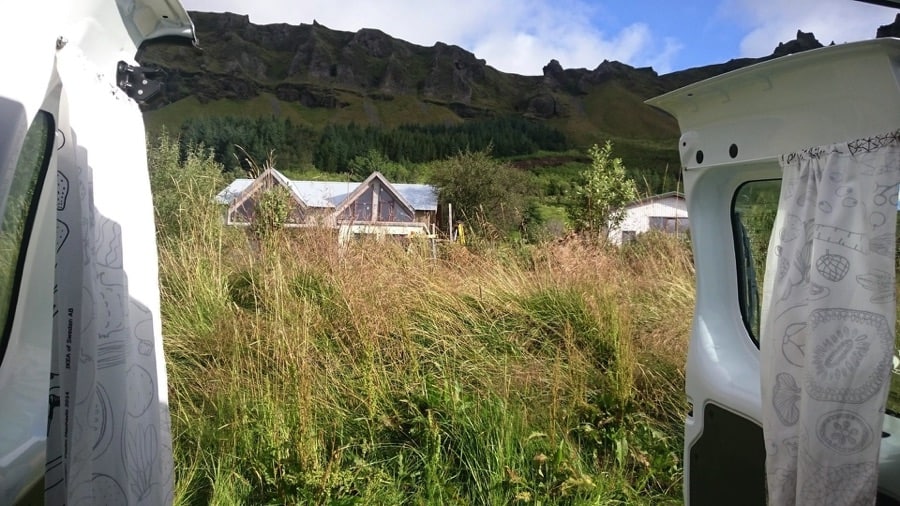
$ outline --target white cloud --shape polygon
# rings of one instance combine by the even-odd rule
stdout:
[[[332,29],[355,31],[361,28],[377,28],[395,37],[428,47],[439,41],[463,47],[499,70],[530,75],[540,75],[543,65],[556,58],[565,68],[594,68],[605,59],[622,61],[637,66],[651,65],[663,72],[671,70],[671,63],[682,46],[675,40],[658,40],[646,24],[634,23],[609,34],[596,27],[594,21],[603,21],[602,6],[582,0],[569,0],[562,2],[551,0],[457,0],[453,1],[387,0],[375,3],[368,0],[310,0],[302,3],[282,0],[183,0],[187,9],[220,12],[227,11],[249,14],[252,22],[259,24],[283,22],[294,24],[311,23],[313,19]]]
[[[841,43],[874,38],[877,27],[892,22],[897,10],[849,0],[792,0],[788,2],[781,0],[730,0],[723,5],[723,11],[729,17],[742,24],[748,31],[740,43],[741,56],[758,57],[771,54],[778,42],[793,40],[798,29],[807,32],[812,32],[822,44]]]

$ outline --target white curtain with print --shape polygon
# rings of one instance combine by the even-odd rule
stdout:
[[[770,505],[873,505],[876,491],[878,454],[893,351],[895,322],[894,263],[898,186],[900,182],[900,131],[881,136],[811,149],[782,156],[783,179],[778,213],[768,254],[763,301],[761,348],[763,427],[767,450],[766,471]]]
[[[158,505],[172,502],[172,462],[165,375],[160,328],[156,246],[142,122],[137,105],[80,58],[77,49],[67,48],[58,53],[58,71],[67,91],[79,100],[62,101],[58,138],[56,287],[54,303],[54,345],[51,370],[45,501],[51,505]],[[102,149],[109,144],[117,149]]]

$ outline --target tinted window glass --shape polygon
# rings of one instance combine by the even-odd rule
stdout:
[[[400,202],[395,199],[393,195],[382,186],[379,193],[379,213],[378,220],[389,222],[409,222],[414,221],[412,217]]]
[[[3,333],[0,343],[0,358],[5,351],[13,319],[26,248],[39,197],[40,187],[44,179],[51,152],[54,129],[52,116],[42,112],[37,116],[26,134],[24,142],[11,176],[3,177],[0,181],[9,186],[0,193],[7,195],[0,210],[0,329]],[[3,168],[4,172],[11,169]]]
[[[760,306],[768,243],[775,218],[780,191],[780,180],[752,181],[743,185],[737,191],[732,204],[732,218],[737,256],[740,305],[744,322],[751,337],[758,344],[760,316]]]

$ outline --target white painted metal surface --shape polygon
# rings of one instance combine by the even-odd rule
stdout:
[[[679,143],[682,165],[689,171],[712,166],[732,165],[742,162],[773,159],[781,154],[807,147],[817,146],[882,134],[896,128],[897,116],[889,113],[900,109],[897,62],[900,57],[900,39],[878,39],[822,48],[787,56],[741,69],[700,82],[652,99],[646,102],[674,114],[683,133]],[[737,147],[735,156],[731,156],[731,144]]]
[[[85,153],[90,152],[92,165],[104,165],[112,168],[127,167],[114,190],[127,200],[118,203],[102,198],[96,203],[112,216],[127,214],[120,223],[126,223],[129,247],[142,252],[129,256],[129,270],[133,270],[134,295],[152,311],[158,340],[159,332],[155,249],[148,186],[133,178],[134,171],[146,173],[143,125],[138,107],[116,87],[116,65],[120,60],[133,64],[137,47],[146,39],[169,35],[192,37],[193,29],[186,12],[176,0],[77,0],[70,2],[15,2],[7,6],[0,20],[0,68],[5,69],[0,84],[0,152],[14,152],[13,158],[0,158],[0,195],[5,195],[25,132],[41,109],[51,116],[59,132],[55,137],[55,148],[79,146]],[[48,428],[50,365],[54,286],[61,283],[54,273],[56,247],[61,231],[56,220],[62,186],[57,185],[57,166],[65,159],[54,150],[42,188],[28,244],[24,247],[19,296],[14,307],[8,308],[14,316],[8,345],[0,366],[0,489],[0,504],[10,504],[40,482],[44,474],[45,440]],[[67,61],[67,70],[61,71],[61,61]],[[75,194],[84,190],[76,186],[70,188]],[[100,186],[113,181],[101,179]],[[72,132],[81,132],[76,140]],[[0,198],[0,208],[7,203]]]

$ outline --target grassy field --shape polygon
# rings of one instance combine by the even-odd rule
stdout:
[[[348,105],[337,110],[307,107],[299,103],[280,100],[273,94],[264,92],[248,100],[220,99],[203,104],[195,97],[188,97],[160,109],[145,112],[144,116],[148,131],[154,134],[159,133],[164,127],[171,131],[177,132],[186,118],[235,116],[287,118],[296,124],[318,129],[330,123],[369,125],[395,128],[404,124],[453,124],[461,122],[460,118],[444,107],[420,101],[408,96],[400,96],[387,101],[374,99],[347,92],[336,91],[336,97]]]
[[[473,240],[468,247],[440,244],[436,260],[427,244],[358,241],[340,250],[330,230],[286,232],[261,242],[253,240],[242,230],[223,227],[210,197],[220,186],[218,167],[198,154],[178,163],[176,147],[152,150],[150,163],[157,194],[163,313],[177,479],[176,504],[656,504],[681,501],[681,419],[685,410],[682,369],[693,303],[693,276],[689,248],[681,241],[651,236],[620,250],[572,240],[527,247]]]

